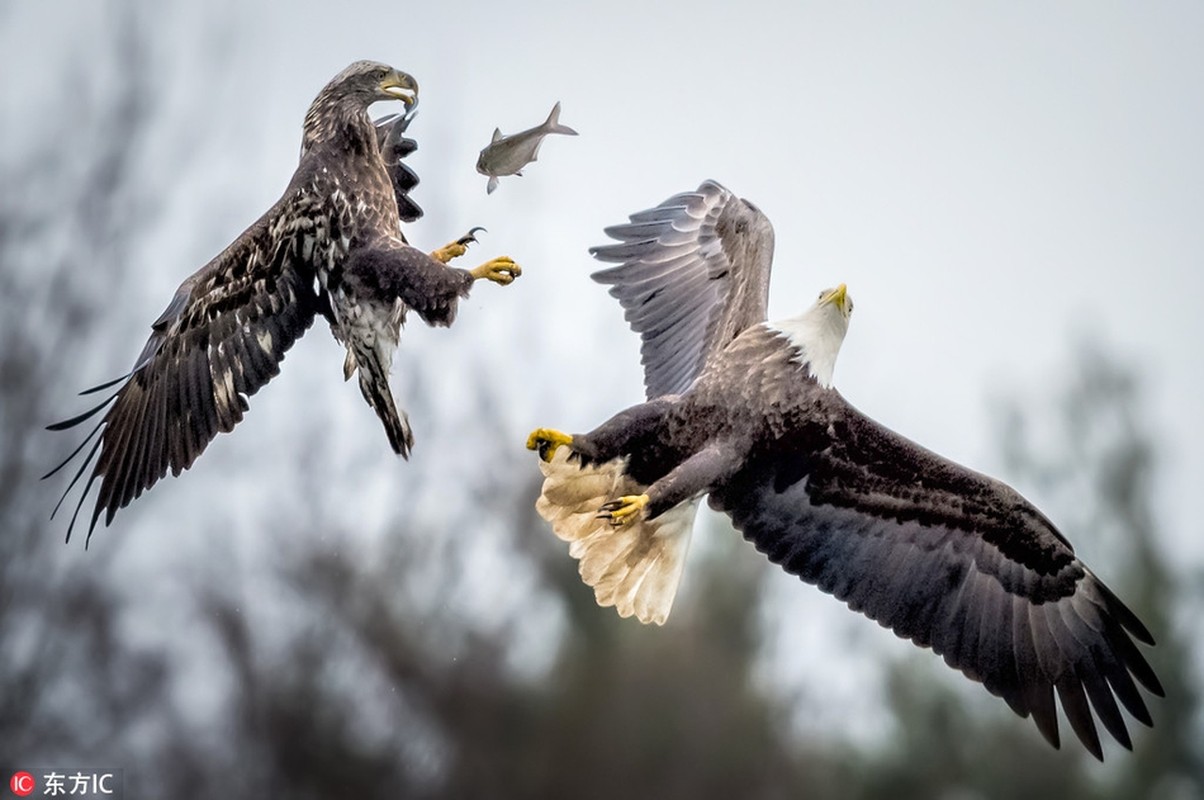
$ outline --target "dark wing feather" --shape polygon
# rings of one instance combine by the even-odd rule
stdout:
[[[630,326],[641,335],[646,391],[648,398],[683,392],[698,376],[710,355],[722,349],[742,330],[765,319],[773,246],[772,225],[758,210],[713,181],[705,181],[696,192],[676,195],[654,208],[631,215],[629,223],[605,228],[605,232],[620,243],[591,248],[591,253],[601,261],[620,264],[592,275],[597,282],[611,286],[609,293],[620,301]]]
[[[448,326],[454,322],[460,299],[468,296],[474,280],[468,271],[443,264],[426,253],[394,237],[382,237],[369,245],[352,250],[344,269],[344,280],[350,293],[360,301],[386,306],[398,299],[409,309],[414,310],[431,326]]]
[[[374,121],[378,144],[382,159],[389,174],[398,208],[399,217],[402,222],[412,222],[422,217],[423,211],[410,196],[410,192],[419,182],[418,175],[402,161],[417,149],[417,143],[414,139],[403,136],[417,112],[416,107],[404,115],[391,114]]]
[[[300,267],[294,234],[308,223],[298,208],[281,201],[214,259],[182,284],[165,311],[152,325],[152,333],[129,376],[90,391],[125,381],[113,395],[86,413],[49,427],[55,431],[75,426],[112,404],[84,444],[101,432],[64,494],[64,498],[95,458],[94,466],[75,510],[77,516],[94,481],[101,481],[89,528],[89,537],[103,512],[107,526],[117,512],[171,471],[175,475],[188,468],[217,433],[231,430],[247,410],[247,399],[277,374],[286,351],[311,324],[318,306],[311,272]],[[80,446],[46,478],[58,471],[83,450]]]
[[[1010,487],[937,456],[859,414],[834,391],[822,391],[806,421],[787,427],[783,436],[755,449],[739,472],[711,495],[711,505],[730,514],[738,530],[772,561],[920,646],[931,647],[951,666],[983,684],[1021,716],[1032,716],[1043,735],[1056,747],[1059,742],[1054,697],[1055,691],[1076,735],[1098,759],[1103,756],[1090,709],[1125,748],[1132,745],[1116,700],[1144,725],[1151,719],[1133,679],[1158,696],[1164,694],[1160,683],[1132,639],[1152,645],[1152,637],[1134,614],[1079,560],[1049,520]]]

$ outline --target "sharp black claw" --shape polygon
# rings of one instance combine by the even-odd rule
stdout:
[[[607,521],[610,526],[617,528],[624,524],[622,520],[614,516],[613,512],[617,510],[623,504],[618,501],[611,501],[601,506],[598,513],[596,514],[595,519]]]
[[[476,231],[488,232],[483,226],[474,226],[463,236],[456,240],[456,243],[466,247],[470,243],[478,241],[475,235]]]

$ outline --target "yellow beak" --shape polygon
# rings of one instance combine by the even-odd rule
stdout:
[[[380,90],[389,97],[403,101],[408,109],[417,104],[418,92],[418,85],[415,79],[407,73],[395,69],[380,82]]]
[[[841,283],[840,285],[826,294],[821,300],[821,304],[835,304],[842,311],[846,310],[848,296],[847,293],[847,284]]]

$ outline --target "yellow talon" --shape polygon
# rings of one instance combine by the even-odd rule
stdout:
[[[454,241],[432,252],[431,257],[440,262],[445,264],[454,258],[463,255],[467,250],[467,245],[458,241]]]
[[[648,504],[650,500],[649,495],[643,494],[636,496],[622,496],[618,500],[609,502],[600,507],[597,519],[607,519],[613,527],[619,527],[633,521],[636,517]]]
[[[510,258],[505,256],[501,256],[493,259],[470,271],[473,280],[486,279],[504,286],[509,284],[522,273],[521,267]]]
[[[530,450],[537,450],[541,459],[546,462],[550,462],[554,456],[556,449],[563,445],[571,446],[572,440],[571,436],[555,429],[543,428],[538,428],[527,437],[526,448]]]

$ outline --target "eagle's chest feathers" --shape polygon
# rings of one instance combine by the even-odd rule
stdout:
[[[399,234],[396,204],[383,164],[378,157],[359,156],[350,164],[323,165],[315,171],[299,192],[297,219],[301,221],[295,242],[301,260],[311,269],[321,289],[330,297],[337,297],[342,287],[342,268],[350,252],[384,236]]]
[[[382,165],[365,165],[361,173],[342,173],[323,167],[313,178],[307,193],[312,200],[315,224],[308,237],[312,263],[316,268],[330,270],[342,262],[351,250],[383,235],[397,235],[398,223],[395,201]],[[380,166],[380,170],[373,170],[370,166]]]
[[[744,431],[756,438],[777,439],[789,432],[797,423],[797,410],[810,407],[818,395],[826,390],[813,372],[814,366],[787,333],[769,325],[763,324],[747,330],[728,346],[716,367],[705,375],[693,393],[693,402],[701,408],[712,409],[719,422],[711,421],[711,427]]]
[[[298,241],[301,258],[312,268],[316,281],[329,301],[335,320],[333,332],[337,340],[344,342],[357,338],[371,345],[380,337],[390,346],[395,346],[405,309],[399,301],[380,303],[354,296],[343,281],[343,267],[351,252],[384,237],[400,235],[396,201],[383,163],[375,151],[365,152],[342,152],[316,169],[303,187],[300,201],[305,209],[304,217],[310,221]]]

